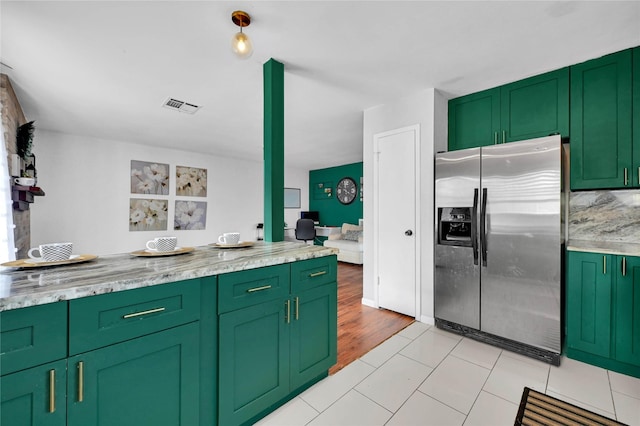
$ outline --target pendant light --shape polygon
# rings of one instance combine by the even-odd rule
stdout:
[[[242,28],[250,25],[250,16],[246,12],[237,10],[232,13],[232,20],[234,24],[240,27],[240,31],[233,36],[232,43],[232,50],[239,58],[244,59],[250,57],[253,52],[252,42],[248,36],[242,32]]]

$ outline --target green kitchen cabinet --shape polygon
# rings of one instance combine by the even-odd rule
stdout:
[[[102,425],[137,426],[147,424],[152,425],[196,425],[199,421],[199,324],[192,323],[71,357],[68,361],[68,425]]]
[[[336,275],[337,263],[335,255],[281,265],[219,276],[219,390],[219,424],[230,425],[244,424],[256,420],[262,414],[288,399],[327,374],[328,369],[336,362],[337,350],[337,290]],[[283,267],[287,268],[283,275]]]
[[[640,257],[569,251],[567,255],[566,328],[566,352],[568,357],[640,378],[640,336],[637,331],[640,327]]]
[[[448,108],[449,151],[474,147],[485,146],[558,134],[564,137],[569,137],[569,68],[564,68],[491,89],[450,100]]]
[[[633,74],[632,79],[632,85],[633,93],[632,105],[633,149],[633,187],[640,187],[640,47],[635,47],[632,52],[632,61],[633,59],[632,70]]]
[[[636,168],[632,163],[634,152],[632,141],[632,50],[626,50],[585,62],[571,67],[571,186],[571,190],[631,187],[637,180]]]
[[[575,349],[605,357],[610,357],[611,337],[611,314],[613,279],[613,265],[612,260],[615,256],[570,251],[568,255],[567,314],[567,348]]]
[[[1,400],[0,407],[0,424],[4,426],[65,426],[67,421],[66,398],[66,387],[67,381],[66,360],[60,360],[54,362],[27,369],[0,377]]]
[[[498,142],[498,135],[500,131],[500,88],[495,88],[449,100],[448,106],[448,147],[449,151],[482,146],[492,145]]]

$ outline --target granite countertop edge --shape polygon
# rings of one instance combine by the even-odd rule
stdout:
[[[338,249],[288,242],[260,243],[253,247],[236,250],[218,248],[207,246],[196,247],[193,252],[176,256],[156,257],[136,257],[129,254],[121,254],[101,256],[93,261],[58,267],[16,269],[18,268],[0,268],[0,312],[61,301],[145,287],[179,281],[200,278],[321,257],[337,254]]]
[[[584,240],[569,240],[567,246],[567,251],[574,251],[595,253],[610,254],[628,256],[640,256],[640,243],[619,242]]]

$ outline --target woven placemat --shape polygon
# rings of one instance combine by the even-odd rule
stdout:
[[[527,426],[540,425],[557,426],[555,425],[578,426],[619,426],[624,424],[592,412],[525,387],[523,393],[517,416],[514,425],[517,426],[525,425]]]

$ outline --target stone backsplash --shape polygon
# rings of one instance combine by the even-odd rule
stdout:
[[[568,236],[570,240],[585,240],[611,242],[640,243],[640,190],[601,190],[598,191],[570,192],[569,201]]]

